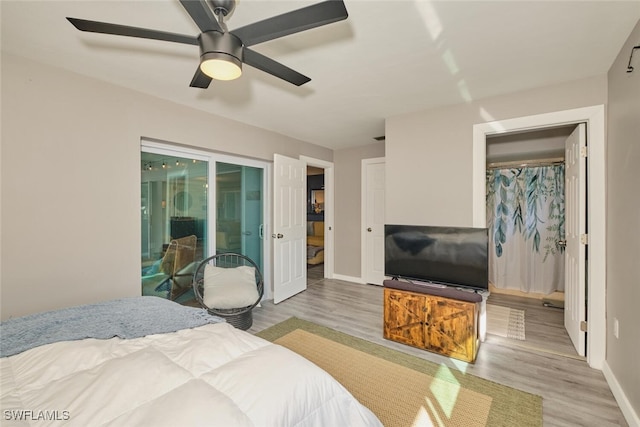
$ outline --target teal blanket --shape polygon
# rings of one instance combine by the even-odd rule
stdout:
[[[115,337],[126,339],[142,337],[147,335],[172,332],[179,330],[192,328],[212,323],[225,322],[223,318],[208,314],[204,309],[183,306],[169,300],[152,296],[141,296],[114,300],[30,315],[0,322],[0,357],[11,356],[35,347],[60,341],[80,340],[87,338],[107,339]]]

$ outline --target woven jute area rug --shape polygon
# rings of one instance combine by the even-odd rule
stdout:
[[[377,416],[386,427],[431,426],[463,427],[482,426],[542,426],[542,398],[537,396],[470,375],[458,370],[397,351],[298,318],[292,318],[256,334],[261,337],[288,348],[306,358],[327,371]]]

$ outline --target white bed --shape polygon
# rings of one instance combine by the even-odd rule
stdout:
[[[0,358],[2,425],[124,426],[133,425],[166,426],[372,426],[381,425],[375,416],[328,374],[310,362],[289,350],[237,329],[225,323],[206,324],[196,327],[126,339],[115,337],[106,339],[86,338],[60,341],[36,346],[13,355]],[[10,332],[14,335],[18,318],[2,324],[3,342]],[[25,330],[26,340],[34,333]],[[26,321],[24,326],[33,329],[33,325]],[[6,344],[2,350],[7,354]]]

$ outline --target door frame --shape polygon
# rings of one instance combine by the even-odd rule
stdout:
[[[372,164],[381,163],[386,165],[386,157],[379,157],[375,158],[362,159],[361,164],[361,258],[360,279],[360,283],[367,283],[365,277],[364,270],[367,263],[367,257],[366,244],[367,236],[366,232],[367,214],[366,210],[367,204],[367,189],[368,187],[366,166]]]
[[[307,166],[322,168],[324,169],[324,193],[325,197],[324,206],[324,277],[330,279],[334,277],[334,249],[335,245],[334,236],[334,202],[335,198],[334,193],[334,164],[335,163],[302,155],[298,158],[305,162]]]
[[[587,362],[591,368],[602,370],[604,364],[606,351],[606,207],[605,109],[603,104],[593,106],[481,123],[473,126],[473,169],[472,173],[473,185],[473,226],[486,228],[486,136],[518,131],[524,131],[585,122],[587,129],[588,150],[587,163],[587,206],[588,218],[587,222],[589,253],[587,280],[588,319],[587,326]]]

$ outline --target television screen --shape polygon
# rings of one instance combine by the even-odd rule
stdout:
[[[449,227],[404,225],[389,225],[385,226],[385,275],[392,277],[410,279],[438,284],[479,289],[488,289],[488,229],[482,228]]]

